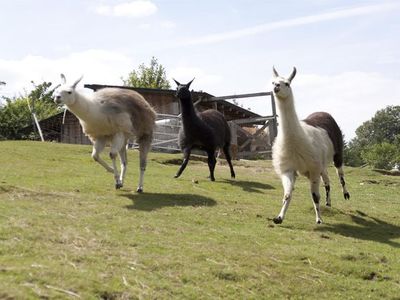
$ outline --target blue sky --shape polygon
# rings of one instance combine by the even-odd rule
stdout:
[[[82,0],[78,1],[18,0],[10,1],[0,0],[0,25],[2,29],[0,53],[0,79],[8,84],[0,87],[0,95],[16,96],[32,89],[31,80],[39,83],[44,80],[59,83],[59,73],[64,73],[71,81],[83,74],[85,83],[122,84],[121,78],[142,63],[148,63],[154,55],[166,69],[169,80],[173,77],[182,83],[196,77],[192,85],[194,90],[202,90],[217,96],[271,90],[271,69],[274,64],[281,74],[289,74],[293,66],[297,67],[298,73],[292,84],[298,113],[300,119],[315,111],[328,111],[335,117],[342,128],[347,140],[354,137],[356,128],[374,115],[376,111],[390,105],[400,105],[400,1],[386,0],[345,1],[333,0],[263,0],[213,0],[194,1],[188,0]],[[244,107],[265,115],[270,113],[267,99],[255,99],[243,102]]]

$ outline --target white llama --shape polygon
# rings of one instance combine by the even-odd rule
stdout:
[[[320,197],[319,188],[321,176],[324,183],[326,192],[326,205],[331,207],[330,192],[330,184],[327,169],[329,163],[333,161],[339,177],[343,193],[345,199],[349,199],[350,195],[346,189],[343,170],[343,139],[341,130],[331,115],[325,112],[317,112],[312,114],[302,121],[299,120],[296,113],[292,91],[290,86],[292,81],[296,74],[296,70],[294,67],[292,73],[287,79],[280,76],[277,71],[273,67],[273,92],[277,103],[279,119],[278,135],[273,146],[273,164],[276,172],[281,178],[284,191],[283,202],[282,208],[278,216],[273,219],[274,223],[278,224],[282,223],[291,200],[297,174],[299,173],[305,176],[309,179],[312,198],[316,216],[316,221],[318,224],[322,223],[320,211]]]

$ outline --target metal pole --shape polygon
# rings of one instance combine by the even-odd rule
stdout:
[[[44,138],[36,115],[34,109],[34,99],[32,102],[32,109],[29,102],[30,98],[28,97],[26,98],[28,106],[28,107],[32,115],[34,122],[34,126],[35,124],[37,128],[42,142],[44,142]]]

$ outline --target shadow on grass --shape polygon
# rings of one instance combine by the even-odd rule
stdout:
[[[396,239],[400,237],[400,227],[396,225],[388,223],[384,221],[374,217],[369,216],[363,212],[356,210],[358,215],[350,214],[351,219],[356,224],[332,224],[334,225],[327,224],[323,227],[317,228],[316,231],[325,232],[330,232],[342,235],[343,236],[350,237],[363,240],[368,240],[387,244],[393,247],[400,248],[400,243],[392,241],[392,239]]]
[[[131,209],[146,211],[151,211],[159,209],[164,207],[183,206],[214,206],[217,202],[211,198],[206,197],[198,195],[190,194],[177,194],[155,193],[145,193],[141,194],[125,194],[124,196],[128,198],[133,201],[133,204],[125,207]]]
[[[228,183],[232,185],[233,186],[237,186],[243,189],[243,191],[249,192],[262,193],[261,189],[262,190],[276,189],[274,187],[268,184],[253,181],[249,181],[235,180],[223,179],[225,180],[221,180],[221,182]]]

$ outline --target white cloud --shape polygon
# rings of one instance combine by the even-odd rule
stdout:
[[[147,0],[136,0],[134,1],[121,3],[113,6],[107,5],[101,5],[95,8],[95,12],[101,15],[119,17],[146,17],[152,15],[156,13],[158,9],[156,5],[152,2]]]
[[[245,28],[227,32],[212,34],[183,41],[182,41],[181,45],[189,45],[210,44],[224,41],[237,39],[262,33],[273,31],[280,29],[300,26],[310,24],[323,22],[340,19],[386,12],[398,9],[400,9],[400,3],[393,3],[388,3],[369,5],[357,7],[353,7],[334,11],[332,12],[324,13],[280,21],[262,24],[261,25]]]
[[[74,53],[64,57],[53,59],[47,58],[40,56],[27,56],[19,60],[0,60],[0,74],[2,74],[1,80],[6,82],[7,86],[2,86],[0,90],[0,94],[9,97],[18,96],[26,90],[32,89],[31,81],[38,83],[45,81],[49,81],[55,84],[60,83],[60,73],[64,73],[68,79],[71,81],[84,74],[83,83],[90,83],[113,84],[118,85],[122,84],[121,76],[126,76],[131,70],[136,63],[126,56],[117,52],[93,49],[82,52]]]
[[[160,23],[160,26],[163,28],[169,29],[173,29],[177,27],[175,26],[177,26],[175,22],[171,21],[164,21]]]
[[[170,21],[162,21],[164,22],[150,23],[143,23],[138,25],[138,29],[139,28],[142,30],[164,30],[164,32],[167,30],[172,30],[176,28],[176,24],[174,22]]]
[[[324,111],[330,113],[336,120],[345,135],[347,141],[355,137],[355,130],[365,122],[371,119],[377,111],[385,108],[390,105],[400,105],[400,79],[394,78],[386,77],[378,73],[356,72],[344,72],[339,74],[331,75],[307,74],[297,74],[292,83],[292,87],[294,96],[296,109],[299,119],[303,119],[312,113],[318,111]],[[250,101],[238,102],[244,104],[244,107],[251,107],[254,112],[265,115],[266,106],[264,101]],[[271,80],[269,80],[266,85],[268,91],[272,90]],[[290,74],[291,69],[286,72],[278,72],[285,77]]]
[[[141,24],[137,27],[143,30],[147,30],[151,28],[151,24],[147,23],[143,23]]]
[[[176,67],[178,68],[171,69],[168,73],[172,76],[170,77],[175,79],[181,83],[186,83],[195,78],[195,80],[191,86],[195,91],[202,90],[206,92],[213,89],[213,87],[222,81],[222,76],[217,75],[213,74],[207,74],[203,69],[195,67]],[[196,88],[196,86],[200,87],[202,88]]]
[[[347,141],[355,136],[355,130],[364,122],[372,118],[376,111],[384,108],[389,105],[400,105],[400,80],[386,77],[376,73],[350,72],[329,76],[322,76],[313,74],[299,75],[294,79],[293,84],[294,93],[297,111],[300,118],[304,118],[311,113],[315,111],[326,111],[332,114],[344,132]]]

